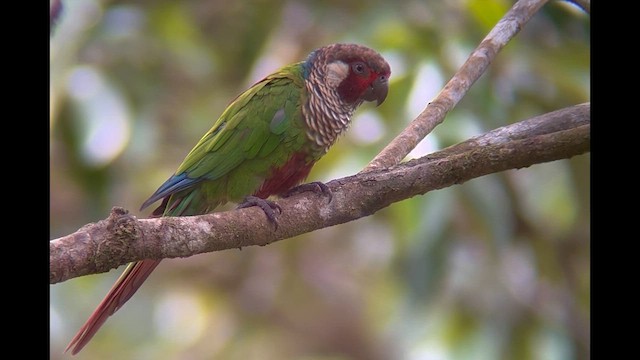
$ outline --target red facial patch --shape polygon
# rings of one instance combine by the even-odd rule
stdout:
[[[352,68],[352,65],[358,61],[356,60],[349,62],[350,66],[349,74],[346,79],[342,82],[338,88],[338,92],[345,102],[351,103],[356,102],[379,75],[367,67],[363,74],[356,74]]]

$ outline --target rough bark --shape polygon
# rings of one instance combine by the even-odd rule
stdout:
[[[283,213],[278,217],[278,228],[274,229],[260,209],[256,207],[189,217],[171,217],[151,219],[138,219],[121,208],[115,207],[107,219],[86,225],[75,233],[50,241],[50,283],[54,284],[79,276],[104,272],[129,262],[149,258],[164,258],[187,257],[196,254],[255,245],[265,245],[315,230],[355,220],[372,214],[396,202],[418,195],[464,182],[488,174],[568,158],[590,151],[590,104],[586,103],[563,109],[500,128],[429,155],[388,168],[369,171],[332,181],[327,184],[334,195],[330,203],[325,196],[313,193],[305,193],[276,201]]]

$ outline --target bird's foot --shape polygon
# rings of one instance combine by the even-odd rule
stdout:
[[[278,226],[276,211],[279,215],[282,212],[281,207],[275,203],[271,201],[254,196],[247,196],[242,203],[237,206],[238,209],[247,207],[256,206],[262,209],[268,219],[275,226],[276,230]]]
[[[281,196],[284,198],[289,197],[300,193],[309,191],[313,192],[317,194],[321,194],[328,197],[328,204],[332,201],[333,194],[329,187],[325,184],[316,180],[315,182],[305,183],[295,187],[286,192]]]

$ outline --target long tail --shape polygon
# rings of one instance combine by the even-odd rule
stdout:
[[[66,353],[71,347],[73,356],[80,351],[93,337],[107,319],[129,300],[161,261],[159,260],[145,260],[129,264],[123,273],[118,279],[109,292],[95,310],[71,341],[65,350]]]

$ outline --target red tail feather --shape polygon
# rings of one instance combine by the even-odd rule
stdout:
[[[128,266],[96,309],[74,337],[65,350],[66,353],[71,347],[73,356],[80,351],[91,339],[107,319],[119,309],[137,290],[160,262],[160,260],[145,260],[139,262],[133,263]]]

